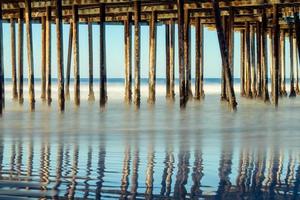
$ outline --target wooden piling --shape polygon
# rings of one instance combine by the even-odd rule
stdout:
[[[193,98],[193,95],[191,87],[191,47],[190,45],[191,41],[191,37],[190,18],[190,13],[189,9],[185,9],[184,12],[184,52],[185,52],[184,54],[185,58],[184,58],[186,70],[185,72],[186,76],[186,101]]]
[[[251,49],[250,32],[250,26],[249,22],[246,22],[245,25],[246,29],[245,30],[245,63],[246,69],[245,67],[246,73],[246,92],[246,97],[251,98],[252,98],[251,83]]]
[[[300,61],[300,23],[299,14],[298,12],[294,12],[294,16],[295,24],[294,22],[295,28],[296,43],[295,46],[296,46],[295,51],[296,56],[295,54],[295,56],[297,61]],[[297,72],[297,87],[296,92],[297,90],[298,94],[300,93],[299,86],[299,79],[298,75],[299,75]],[[298,64],[300,63],[296,62],[297,70],[298,73]]]
[[[219,7],[219,3],[218,0],[213,0],[212,3],[213,3],[213,7],[215,20],[219,43],[222,60],[222,63],[225,67],[225,79],[227,84],[228,90],[227,89],[228,93],[229,103],[232,110],[236,110],[237,102],[236,103],[234,88],[232,83],[232,79],[228,57],[228,49],[226,44],[225,37],[221,21],[220,11]]]
[[[140,2],[138,1],[134,1],[134,103],[138,108],[140,105],[140,17],[141,19],[140,12],[141,8],[140,6]]]
[[[171,19],[169,32],[170,36],[170,43],[169,47],[170,49],[169,54],[170,63],[169,61],[170,69],[169,71],[170,75],[170,88],[169,93],[170,99],[174,100],[175,96],[175,25],[173,21]]]
[[[125,21],[124,22],[124,28],[125,54],[125,102],[130,103],[132,99],[132,21],[132,15],[131,13],[127,13],[127,16]]]
[[[294,61],[293,54],[294,56],[293,39],[293,30],[292,26],[290,26],[289,33],[290,52],[290,93],[289,97],[291,98],[296,97],[296,93],[294,83],[295,82],[294,77]]]
[[[203,81],[203,25],[201,22],[200,18],[196,18],[195,27],[196,27],[195,34],[196,35],[195,44],[196,57],[195,60],[196,67],[195,68],[195,99],[199,100],[203,98],[204,98]]]
[[[78,13],[78,5],[73,5],[73,49],[73,56],[74,74],[74,99],[75,105],[79,106],[80,104],[80,80],[79,61],[79,40],[78,27],[79,29],[78,20],[79,20]]]
[[[56,27],[57,47],[57,63],[58,71],[57,69],[58,77],[58,101],[59,109],[60,111],[64,111],[65,107],[65,103],[64,86],[64,70],[63,51],[63,40],[62,13],[62,0],[56,0]]]
[[[42,51],[41,72],[41,98],[44,102],[45,101],[46,95],[46,17],[44,16],[42,17],[41,18],[41,25],[42,31],[41,29],[42,35],[41,39],[42,45]]]
[[[224,65],[222,65],[221,76],[221,95],[220,100],[222,101],[226,101],[228,100],[226,92],[227,92],[226,89],[225,71]],[[227,21],[228,16],[223,16],[222,19],[222,24],[224,31],[225,39],[227,43],[226,43],[228,47],[228,19]],[[228,53],[228,58],[229,56],[229,51]]]
[[[166,52],[166,98],[169,99],[170,91],[170,24],[165,24],[165,36]]]
[[[23,27],[24,21],[24,9],[22,8],[19,9],[18,28],[18,98],[19,104],[23,104],[24,100],[23,95],[23,57],[24,53],[23,49],[24,45]]]
[[[228,44],[228,52],[229,62],[231,74],[232,83],[234,86],[234,10],[231,6],[229,9],[228,25]],[[228,94],[228,91],[225,92]]]
[[[285,66],[286,68],[285,61],[285,30],[281,30],[280,39],[280,56],[281,62],[280,66],[281,68],[281,72],[280,93],[281,96],[287,96],[286,88],[285,83],[286,85],[286,79],[285,72],[286,74]]]
[[[31,15],[31,0],[25,0],[25,17],[26,25],[27,45],[27,50],[28,68],[28,72],[29,92],[29,97],[30,109],[32,112],[35,108],[35,99],[34,80],[34,71],[33,52],[32,34]]]
[[[261,47],[261,24],[262,23],[258,22],[256,24],[256,59],[257,57],[256,62],[257,67],[256,74],[256,97],[259,97],[259,99],[262,95],[262,69],[261,52],[262,52]]]
[[[16,36],[15,29],[15,22],[14,18],[11,18],[10,21],[11,39],[11,56],[12,74],[12,96],[14,100],[17,100],[18,98],[17,85],[17,81],[16,64],[16,44],[15,40]]]
[[[51,8],[52,7],[48,6],[46,8],[46,45],[46,77],[47,75],[46,82],[46,94],[47,104],[50,105],[52,101],[51,92],[51,87],[52,83],[51,78],[52,78],[51,73],[52,69],[51,71]]]
[[[297,57],[298,52],[296,39],[297,38],[293,37],[293,46],[294,50],[293,51],[294,67],[296,71],[296,81],[295,85],[296,95],[299,95],[300,94],[299,83],[299,70],[298,55]],[[295,37],[295,34],[294,35]]]
[[[70,22],[69,35],[68,47],[67,62],[66,80],[65,91],[65,98],[66,100],[70,100],[70,90],[69,92],[70,82],[71,66],[72,53],[73,37],[73,22]]]
[[[1,117],[3,113],[4,103],[4,72],[4,68],[3,63],[4,65],[3,58],[3,33],[2,16],[2,4],[0,1],[0,115]]]
[[[186,106],[186,84],[185,65],[185,60],[184,41],[184,10],[183,8],[184,4],[184,0],[177,0],[177,4],[178,26],[178,53],[179,59],[178,57],[179,63],[179,83],[180,107],[183,108]]]
[[[240,46],[241,44],[240,49],[240,94],[241,96],[245,96],[245,76],[244,76],[245,74],[244,69],[245,71],[245,30],[241,30],[240,33]]]
[[[256,91],[256,66],[255,49],[255,27],[256,26],[252,25],[250,27],[250,39],[251,43],[250,45],[251,59],[250,64],[251,62],[251,89],[252,97],[256,97],[257,92]]]
[[[262,51],[261,55],[262,67],[262,81],[263,79],[262,86],[262,92],[263,100],[265,103],[269,102],[268,82],[268,58],[267,33],[267,24],[266,13],[264,9],[262,12],[261,35],[261,47]]]
[[[95,99],[93,88],[93,29],[92,24],[90,21],[88,24],[88,35],[89,53],[89,91],[88,100],[90,101],[94,101]]]
[[[33,110],[34,110],[35,99],[34,82],[34,73],[33,58],[33,54],[32,35],[31,14],[31,0],[25,0],[25,17],[26,27],[27,45],[27,51],[28,69],[28,73],[29,91],[29,97],[30,109]]]
[[[273,6],[273,52],[273,58],[274,62],[273,65],[274,65],[273,69],[274,76],[273,74],[274,89],[273,93],[274,97],[274,104],[277,108],[278,104],[279,88],[278,76],[279,74],[279,67],[280,63],[279,54],[279,44],[280,46],[279,39],[279,35],[280,31],[279,26],[279,21],[278,6],[279,5],[275,4]]]
[[[107,101],[107,83],[106,64],[106,46],[105,41],[106,43],[105,22],[105,15],[106,17],[105,10],[105,4],[100,4],[100,107],[106,106],[105,105]]]
[[[152,11],[152,14],[150,19],[150,23],[149,48],[150,48],[149,53],[149,62],[150,60],[149,67],[150,67],[149,74],[149,94],[148,103],[153,104],[155,101],[155,95],[156,77],[156,16],[157,18],[156,13],[155,11]]]

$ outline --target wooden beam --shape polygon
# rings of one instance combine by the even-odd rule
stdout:
[[[68,47],[67,62],[66,80],[65,91],[66,100],[70,100],[70,90],[69,92],[70,82],[71,66],[72,53],[73,37],[73,22],[70,22],[69,35]]]
[[[75,105],[79,106],[80,104],[80,80],[79,61],[79,35],[78,31],[79,27],[78,22],[78,5],[73,5],[73,49],[73,56],[74,74],[74,79],[75,83],[74,88],[74,97]]]
[[[34,80],[34,70],[33,51],[32,35],[31,8],[31,0],[25,0],[25,16],[26,26],[27,46],[27,51],[28,67],[28,71],[29,91],[29,99],[30,109],[32,112],[35,108],[35,99]]]
[[[51,78],[52,80],[51,71],[52,71],[51,68],[51,8],[49,5],[46,9],[46,48],[46,72],[47,76],[46,85],[46,94],[47,104],[50,105],[52,101],[51,92],[51,87],[52,83]]]
[[[58,102],[60,112],[65,110],[65,104],[64,85],[64,69],[63,50],[63,35],[62,16],[62,0],[56,0],[56,27],[57,47],[57,63],[58,71],[57,69],[58,77]]]
[[[134,103],[138,108],[140,105],[140,94],[141,96],[140,89],[140,17],[141,19],[140,10],[140,2],[138,1],[134,1],[134,77],[135,81],[134,86]]]
[[[296,11],[294,11],[294,16],[295,24],[294,22],[295,28],[296,43],[295,54],[296,54],[295,57],[299,59],[296,59],[296,61],[297,72],[298,72],[298,65],[299,63],[297,61],[299,61],[300,59],[300,24],[299,13]],[[299,84],[299,74],[297,73],[297,85],[296,90],[298,95],[300,93]]]
[[[179,83],[180,107],[183,108],[186,106],[186,83],[185,64],[184,35],[184,10],[183,8],[184,4],[184,0],[177,0],[177,6],[178,14],[177,12],[178,18],[178,53],[179,59],[178,57],[179,63]]]
[[[150,67],[149,72],[149,94],[148,103],[153,104],[155,101],[156,96],[155,92],[156,80],[156,36],[156,12],[154,11],[153,10],[152,15],[150,22],[150,26],[149,45],[150,50],[149,55],[149,62],[150,60],[149,67]]]
[[[279,35],[280,31],[278,22],[279,18],[278,11],[278,5],[274,4],[273,7],[273,47],[273,53],[274,65],[274,69],[273,73],[274,73],[273,77],[274,81],[274,89],[273,93],[274,97],[274,103],[277,108],[278,106],[279,87],[279,84],[278,79],[280,62],[279,57]]]
[[[130,103],[132,99],[132,21],[132,14],[128,12],[126,20],[124,22],[124,28],[125,54],[125,102]]]
[[[228,57],[228,48],[226,44],[224,32],[221,21],[220,13],[219,4],[218,0],[214,0],[212,1],[213,5],[215,18],[217,31],[220,48],[221,55],[222,59],[222,63],[225,67],[225,78],[227,83],[228,91],[229,104],[232,110],[236,110],[237,103],[235,98],[235,94],[232,82],[232,78],[230,68]]]
[[[5,99],[4,92],[4,68],[3,63],[4,65],[3,58],[3,33],[2,16],[2,4],[0,1],[0,115],[1,117],[3,113],[4,103],[4,97]]]
[[[100,47],[100,107],[106,106],[105,105],[107,101],[107,83],[106,64],[106,43],[105,22],[105,4],[100,4]]]
[[[95,99],[93,87],[93,29],[92,24],[90,21],[88,24],[88,35],[89,53],[89,91],[88,100],[91,101],[95,101]]]
[[[11,56],[12,74],[12,86],[13,84],[12,91],[12,95],[14,100],[17,100],[18,98],[17,85],[17,81],[16,64],[16,43],[15,38],[16,40],[15,25],[15,21],[12,17],[10,20],[11,39]]]
[[[18,91],[18,98],[19,104],[23,104],[24,100],[23,95],[23,61],[24,49],[23,51],[24,45],[23,27],[24,21],[24,9],[22,8],[19,9],[18,28]]]

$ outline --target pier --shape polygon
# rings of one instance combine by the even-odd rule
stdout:
[[[156,97],[156,49],[160,47],[157,41],[157,26],[165,26],[166,48],[166,98],[173,101],[175,97],[175,70],[179,71],[179,92],[178,96],[181,108],[185,107],[188,101],[195,100],[203,100],[205,95],[203,87],[204,81],[204,36],[203,32],[204,26],[217,32],[222,63],[220,100],[228,103],[231,110],[237,110],[236,95],[234,89],[234,56],[235,32],[240,32],[241,55],[240,76],[240,88],[242,97],[259,101],[270,102],[277,108],[280,97],[286,96],[294,97],[300,93],[299,86],[297,62],[300,58],[300,27],[299,10],[300,2],[289,0],[284,1],[276,0],[235,0],[229,1],[209,0],[163,0],[159,1],[151,0],[84,0],[1,0],[0,5],[0,116],[5,108],[5,95],[4,68],[12,68],[12,98],[23,105],[24,95],[28,95],[30,110],[34,111],[36,102],[38,98],[50,105],[52,101],[51,93],[52,89],[52,66],[57,66],[58,96],[59,111],[65,111],[65,101],[74,98],[75,104],[79,106],[82,95],[80,95],[80,70],[79,57],[80,53],[79,42],[79,30],[81,24],[88,24],[89,57],[88,61],[89,71],[89,91],[88,100],[95,101],[93,78],[95,73],[100,74],[99,95],[99,106],[104,107],[109,99],[107,92],[107,82],[106,45],[106,25],[111,24],[124,25],[124,52],[125,58],[124,69],[124,84],[125,90],[124,101],[133,104],[138,108],[141,103],[141,50],[140,25],[149,25],[149,85],[148,104],[154,104]],[[32,23],[41,23],[42,57],[38,58],[34,56],[34,52],[32,28]],[[42,59],[41,72],[41,97],[35,95],[34,59]],[[51,64],[51,24],[55,24],[56,36],[57,62]],[[3,23],[10,23],[11,37],[11,48],[3,46]],[[70,24],[69,44],[67,52],[63,51],[63,24]],[[191,65],[191,48],[195,48],[195,86],[192,86]],[[28,77],[29,94],[23,94],[23,71],[28,70]],[[11,62],[11,66],[4,66],[3,51],[11,51]],[[100,37],[100,52],[93,52],[93,37]],[[74,96],[70,97],[70,71],[74,70]],[[290,67],[290,95],[286,90],[286,67]],[[175,66],[175,24],[177,28],[177,33],[178,66]],[[100,57],[100,71],[94,71],[93,57]],[[191,26],[195,26],[195,44],[191,44]],[[100,35],[93,35],[92,26],[100,26]],[[290,59],[290,66],[286,66],[285,59]],[[290,56],[285,53],[285,48],[289,48]],[[23,56],[27,56],[28,63],[24,63]],[[24,55],[24,44],[27,49],[27,55]],[[23,36],[24,30],[26,34],[26,45]],[[64,54],[67,54],[67,61],[64,61]],[[285,41],[289,38],[289,46]],[[267,89],[270,83],[271,90]],[[17,34],[15,28],[18,24]],[[267,40],[271,41],[269,47]],[[192,87],[195,87],[193,95]]]

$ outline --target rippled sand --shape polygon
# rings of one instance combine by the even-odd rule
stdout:
[[[107,108],[101,112],[97,101],[93,103],[87,102],[87,87],[83,85],[81,106],[77,108],[69,101],[66,106],[66,112],[62,114],[58,112],[55,98],[52,106],[48,107],[37,98],[36,112],[29,112],[27,100],[21,108],[16,102],[12,102],[7,94],[5,114],[0,120],[0,199],[14,199],[18,197],[47,198],[75,198],[106,199],[110,198],[167,199],[201,198],[224,199],[279,199],[298,199],[300,176],[299,154],[300,102],[298,98],[293,100],[282,98],[278,109],[256,100],[239,99],[238,113],[229,112],[225,103],[220,103],[219,96],[215,91],[220,85],[206,85],[206,96],[203,102],[191,101],[185,110],[180,110],[177,102],[165,102],[164,86],[159,85],[156,106],[150,106],[146,103],[147,85],[143,85],[143,95],[141,109],[137,112],[134,106],[129,106],[123,103],[123,86],[116,84],[109,86],[109,99]]]

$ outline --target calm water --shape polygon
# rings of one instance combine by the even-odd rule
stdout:
[[[0,120],[0,199],[16,199],[20,198],[47,199],[72,198],[93,199],[207,199],[299,199],[300,171],[300,113],[300,99],[281,99],[279,109],[275,110],[272,105],[266,105],[258,101],[239,99],[238,113],[229,112],[226,104],[220,103],[218,82],[214,81],[206,83],[206,97],[204,102],[190,102],[185,110],[180,110],[177,102],[173,103],[165,101],[163,84],[158,84],[157,101],[155,107],[146,104],[147,88],[145,82],[142,87],[142,103],[140,111],[136,111],[134,107],[123,104],[123,87],[121,82],[116,81],[109,85],[109,99],[107,108],[101,112],[97,103],[87,103],[87,83],[82,83],[81,106],[77,108],[71,102],[67,102],[65,114],[58,114],[56,99],[50,108],[38,99],[39,91],[37,85],[37,97],[36,112],[30,113],[27,100],[22,107],[10,100],[9,86],[7,90],[5,115]]]

